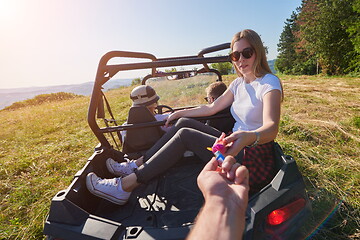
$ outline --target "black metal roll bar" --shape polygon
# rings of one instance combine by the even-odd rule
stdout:
[[[204,57],[204,54],[210,53],[222,50],[230,47],[230,43],[226,43],[224,44],[218,45],[201,50],[197,56],[174,57],[166,58],[156,58],[153,54],[139,52],[117,51],[112,51],[105,54],[100,60],[92,93],[88,113],[88,124],[104,148],[111,148],[110,144],[104,135],[105,132],[114,132],[119,131],[119,127],[112,127],[100,128],[96,121],[96,113],[101,102],[101,93],[102,85],[104,84],[116,74],[121,71],[145,69],[152,69],[152,76],[156,76],[156,68],[203,64],[205,70],[202,72],[210,71],[211,72],[217,71],[209,68],[207,64],[215,63],[228,62],[229,60],[228,56]],[[151,60],[148,62],[143,62],[119,64],[108,64],[109,61],[115,58],[127,58],[146,59]]]
[[[204,53],[205,54],[216,52],[222,50],[231,48],[230,47],[230,43],[223,43],[225,44],[218,45],[211,47],[206,48],[202,50],[198,53],[198,57],[204,57]],[[208,65],[204,63],[203,65],[206,70],[210,70],[209,66]]]
[[[208,69],[202,68],[198,70],[188,70],[172,72],[157,72],[154,74],[149,74],[145,76],[142,80],[141,84],[144,85],[145,85],[147,80],[151,78],[160,77],[164,77],[176,75],[180,76],[185,74],[189,74],[190,75],[191,73],[195,75],[194,76],[200,73],[207,73],[211,72],[216,74],[218,78],[217,82],[218,81],[222,81],[222,77],[220,72],[215,69]]]

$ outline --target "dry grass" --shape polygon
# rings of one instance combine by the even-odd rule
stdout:
[[[283,81],[286,96],[283,106],[282,121],[278,140],[288,154],[293,155],[301,169],[308,185],[309,195],[313,200],[314,222],[325,219],[335,206],[340,208],[327,224],[327,228],[321,228],[314,239],[356,239],[359,235],[360,218],[359,210],[360,204],[359,200],[360,172],[360,83],[358,78],[332,78],[301,76],[302,77],[280,76]]]
[[[336,78],[297,76],[280,76],[284,85],[285,95],[279,136],[277,140],[287,153],[295,158],[304,176],[310,196],[313,202],[314,218],[311,224],[316,227],[335,207],[336,211],[324,227],[320,227],[314,239],[359,239],[360,218],[359,209],[360,138],[360,78]],[[32,106],[25,106],[14,110],[0,111],[1,130],[0,135],[0,187],[1,205],[0,212],[0,236],[4,239],[41,239],[43,225],[52,197],[60,190],[68,186],[72,177],[84,164],[98,142],[87,125],[86,119],[89,97],[77,97],[72,99],[51,101]],[[186,106],[204,103],[204,89],[213,78],[209,80],[198,79],[186,82],[180,81],[169,83],[152,82],[161,97],[160,103],[172,106]],[[125,121],[131,102],[128,97],[132,87],[127,87],[110,91],[106,94],[109,100],[116,118],[120,124]],[[224,82],[229,84],[235,76],[226,76]]]

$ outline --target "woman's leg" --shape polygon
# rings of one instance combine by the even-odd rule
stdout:
[[[173,137],[162,147],[146,162],[133,173],[123,178],[103,179],[100,178],[93,173],[88,173],[86,180],[87,187],[89,191],[98,196],[118,204],[122,205],[126,203],[130,196],[130,192],[141,183],[145,183],[167,170],[183,157],[183,153],[187,150],[191,150],[203,160],[207,161],[211,159],[212,153],[205,148],[213,145],[217,137],[191,128],[182,128],[177,131]]]
[[[140,166],[154,155],[158,151],[180,130],[186,128],[195,129],[207,134],[217,137],[221,136],[221,132],[214,128],[207,126],[200,122],[196,120],[187,118],[180,118],[174,126],[156,142],[154,146],[147,151],[144,156],[137,159],[134,162],[138,168]],[[123,176],[128,174],[128,172],[133,172],[134,170],[133,163],[124,162],[122,163],[118,163],[114,161],[107,162],[108,170],[118,176]],[[179,154],[181,155],[185,152],[182,149]],[[189,136],[190,141],[193,139]],[[190,148],[186,150],[191,150]],[[195,145],[197,144],[192,144]]]
[[[186,127],[187,128],[195,129],[213,136],[219,137],[222,133],[216,129],[206,125],[196,120],[187,118],[180,118],[173,127],[158,140],[153,147],[152,147],[145,153],[143,161],[145,162],[149,159],[160,149],[181,129]]]
[[[152,178],[161,174],[174,165],[178,161],[183,157],[183,153],[187,150],[193,151],[194,153],[204,161],[210,160],[212,156],[212,152],[209,151],[205,148],[213,145],[217,137],[191,128],[182,128],[161,148],[147,161],[135,171],[137,177],[137,181],[141,183],[146,183]],[[126,182],[126,177],[124,179]]]

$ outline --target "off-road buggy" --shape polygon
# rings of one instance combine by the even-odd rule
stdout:
[[[118,72],[139,69],[150,69],[152,73],[142,78],[142,84],[150,82],[153,78],[172,79],[171,85],[180,79],[185,81],[196,76],[215,76],[215,80],[222,81],[222,76],[218,71],[209,67],[210,63],[221,63],[230,61],[227,56],[207,56],[229,48],[230,44],[226,43],[201,50],[198,55],[192,56],[165,58],[157,58],[152,54],[137,52],[114,51],[106,54],[102,57],[99,64],[88,113],[88,123],[100,143],[95,149],[94,153],[88,160],[83,168],[75,174],[74,178],[68,188],[60,191],[53,197],[49,214],[44,225],[44,234],[50,239],[180,239],[186,238],[203,203],[203,197],[196,184],[196,179],[204,164],[191,153],[184,155],[182,160],[163,175],[155,178],[147,184],[143,184],[133,192],[128,202],[124,206],[119,206],[91,194],[87,189],[85,181],[86,175],[90,172],[94,172],[99,176],[106,178],[114,177],[106,168],[105,162],[109,157],[121,161],[126,153],[131,158],[146,150],[159,138],[158,128],[165,123],[153,121],[153,116],[146,117],[141,108],[130,108],[127,124],[119,125],[115,119],[107,101],[101,90],[103,85]],[[280,146],[275,144],[277,167],[277,173],[273,180],[259,192],[250,196],[246,216],[246,224],[243,239],[302,239],[301,229],[311,210],[303,179],[293,158],[284,154]],[[170,72],[159,71],[162,68],[191,66],[195,65],[203,68]],[[116,58],[141,59],[146,61],[114,64],[109,63]],[[206,118],[197,118],[201,122],[210,119],[222,119],[232,117],[227,114],[219,114]],[[159,111],[175,111],[179,109],[166,106],[161,106]],[[124,143],[119,133],[124,130],[128,132]],[[111,118],[106,118],[104,112],[107,107]],[[104,127],[100,127],[98,117],[104,120]],[[192,88],[191,84],[182,89],[189,92]],[[161,85],[166,81],[152,81]],[[176,97],[181,102],[180,98]]]

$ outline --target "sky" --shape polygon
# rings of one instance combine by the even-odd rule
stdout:
[[[74,84],[94,81],[99,60],[105,53],[115,50],[143,52],[151,53],[158,58],[166,57],[196,55],[201,49],[231,41],[232,36],[243,29],[253,29],[260,35],[264,43],[268,48],[268,60],[275,59],[277,55],[277,45],[286,20],[301,4],[301,0],[149,0],[0,0],[0,89],[26,87]],[[144,77],[147,73],[136,71],[127,71],[117,75],[116,78],[129,78]]]

